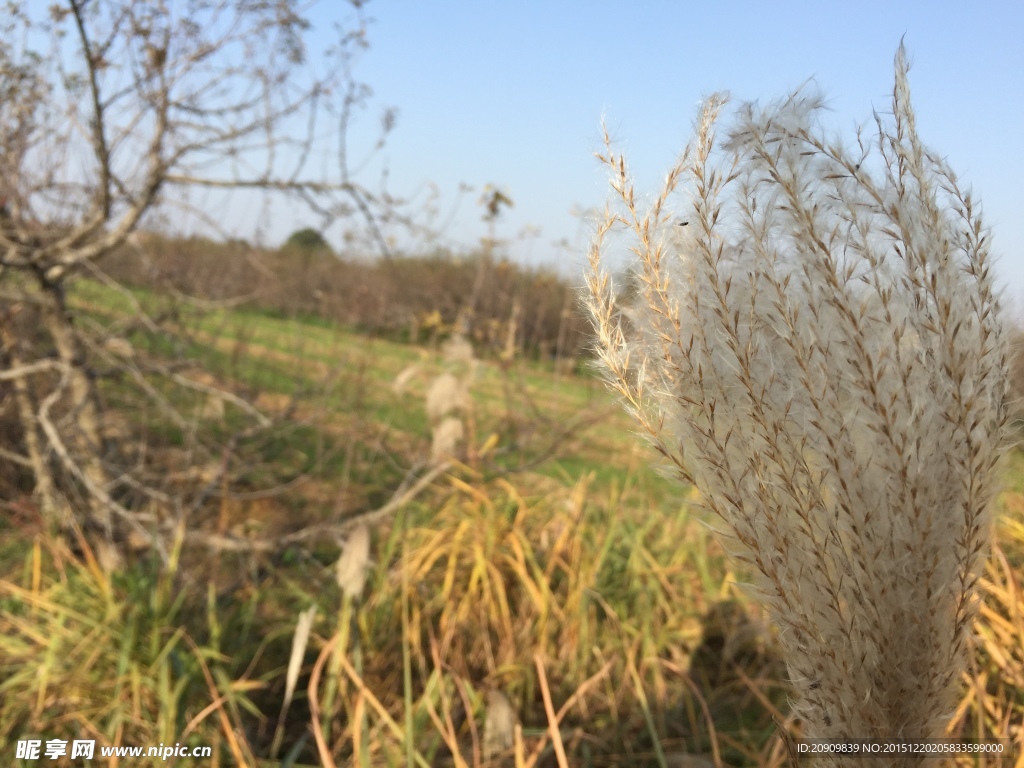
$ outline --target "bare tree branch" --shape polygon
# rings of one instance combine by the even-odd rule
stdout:
[[[188,461],[222,456],[218,480],[228,486],[231,457],[246,438],[274,425],[272,419],[235,391],[182,374],[174,362],[142,354],[131,346],[141,333],[162,345],[175,338],[146,303],[112,279],[100,264],[112,254],[139,253],[133,235],[188,190],[239,190],[295,199],[330,221],[354,216],[386,254],[386,238],[378,221],[398,221],[390,195],[376,195],[357,182],[342,141],[339,166],[321,162],[322,178],[310,178],[310,158],[337,152],[336,133],[319,130],[322,115],[339,116],[346,130],[352,109],[370,93],[352,77],[352,58],[367,45],[360,2],[354,2],[351,23],[330,51],[310,49],[308,6],[298,0],[276,0],[272,3],[217,0],[180,7],[155,0],[59,0],[47,9],[36,3],[0,21],[0,313],[25,312],[17,326],[5,327],[0,397],[13,392],[20,432],[0,456],[31,470],[47,524],[56,529],[71,527],[143,536],[167,558],[163,515],[137,509],[152,504],[183,520],[186,498],[206,499],[208,491],[173,489],[161,464],[173,450],[149,447],[151,425],[110,408],[106,398],[121,398],[155,413],[161,427],[180,431]],[[197,437],[199,417],[187,418],[187,404],[198,399],[182,389],[237,407],[251,423],[229,438],[212,428]],[[88,277],[110,300],[68,300],[75,276]],[[208,227],[224,215],[202,210]],[[98,386],[104,379],[118,382],[116,389]],[[112,322],[110,301],[123,316]]]
[[[414,467],[407,476],[405,481],[386,504],[377,509],[349,517],[340,522],[310,526],[296,532],[272,540],[268,540],[192,532],[187,536],[192,540],[216,551],[251,552],[278,552],[288,546],[326,537],[340,538],[360,525],[375,524],[393,515],[423,492],[438,478],[453,467],[449,461],[434,466],[413,482],[418,468]]]
[[[55,360],[43,360],[38,362],[19,366],[4,370],[0,370],[0,381],[12,381],[15,379],[22,378],[43,372],[52,371],[63,371],[64,367],[61,363]]]

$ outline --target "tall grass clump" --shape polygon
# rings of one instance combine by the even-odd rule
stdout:
[[[642,211],[623,157],[608,147],[600,158],[612,171],[613,202],[607,207],[591,249],[586,297],[606,378],[677,476],[698,487],[732,551],[756,576],[756,589],[778,627],[804,737],[820,739],[940,737],[952,713],[990,535],[989,513],[1006,422],[1006,347],[987,234],[977,204],[942,158],[921,144],[910,100],[903,45],[896,55],[891,115],[875,115],[875,132],[860,131],[850,145],[827,135],[819,120],[824,98],[805,88],[770,106],[742,105],[721,140],[715,131],[727,98],[712,95],[700,111],[694,140],[670,171],[661,194]],[[632,245],[638,286],[632,301],[620,299],[602,261],[622,241],[623,231]]]
[[[101,748],[171,745],[212,747],[211,766],[256,764],[244,734],[245,717],[256,709],[250,696],[263,682],[233,675],[238,667],[222,649],[222,630],[236,630],[236,624],[222,624],[213,601],[207,604],[205,638],[193,639],[185,623],[189,609],[176,583],[182,538],[175,541],[166,570],[160,572],[154,563],[135,562],[127,573],[107,574],[83,537],[79,539],[83,557],[74,557],[63,542],[38,537],[28,545],[20,577],[6,573],[0,579],[0,753],[13,756],[17,741],[30,740],[67,747],[47,760],[59,768],[82,765],[71,753],[71,740],[94,739],[97,758]],[[14,541],[4,535],[0,542],[7,564],[13,564]],[[171,764],[163,758],[142,758],[130,763],[142,767]]]

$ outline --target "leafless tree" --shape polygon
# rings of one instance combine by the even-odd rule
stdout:
[[[350,71],[354,57],[367,41],[361,0],[353,0],[332,47],[322,53],[312,50],[307,4],[294,0],[191,0],[173,4],[155,0],[62,0],[45,9],[43,3],[7,4],[0,30],[0,423],[11,426],[0,439],[0,461],[32,477],[37,506],[52,529],[78,527],[108,539],[133,535],[159,545],[157,520],[138,499],[181,505],[145,480],[139,451],[118,452],[138,436],[116,436],[98,393],[97,379],[114,370],[174,422],[184,419],[151,376],[231,402],[246,414],[253,430],[266,426],[269,420],[243,399],[140,356],[123,331],[89,323],[67,299],[69,283],[80,274],[105,281],[104,257],[135,242],[134,236],[149,218],[193,187],[257,190],[300,200],[320,215],[323,226],[344,217],[356,217],[382,243],[378,223],[391,215],[393,201],[356,183],[350,175],[345,139],[351,112],[367,95]],[[138,324],[154,325],[139,304]],[[337,161],[327,165],[321,161],[328,147]],[[383,119],[383,134],[392,128],[394,114]]]

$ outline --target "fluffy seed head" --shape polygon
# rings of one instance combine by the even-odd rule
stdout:
[[[454,412],[467,408],[469,404],[469,394],[467,385],[451,373],[443,373],[434,380],[428,389],[426,396],[426,408],[428,419],[435,424]]]
[[[433,431],[431,450],[431,461],[436,463],[448,458],[455,456],[458,446],[464,438],[464,429],[462,421],[455,417],[446,417]]]
[[[370,555],[370,531],[366,525],[360,525],[351,531],[336,565],[336,581],[345,596],[352,599],[356,599],[360,597],[364,588],[371,562]]]
[[[472,344],[464,337],[460,335],[456,335],[447,340],[442,347],[442,356],[445,361],[450,364],[469,364],[475,359]]]
[[[779,629],[806,734],[817,739],[938,736],[949,708],[973,611],[972,596],[989,535],[988,515],[1006,420],[1006,339],[990,264],[989,240],[976,202],[939,155],[924,147],[917,136],[902,46],[896,58],[892,121],[876,116],[877,135],[845,143],[825,135],[818,121],[824,99],[803,89],[770,106],[743,105],[721,142],[715,132],[726,98],[713,95],[699,113],[695,140],[668,174],[664,189],[647,211],[639,210],[624,159],[610,148],[600,157],[612,171],[613,200],[596,231],[586,297],[607,379],[678,477],[700,488],[703,504],[720,519],[728,547],[758,578],[757,588]],[[601,262],[623,231],[633,240],[635,291],[626,304]]]
[[[492,690],[487,692],[486,701],[486,711],[484,727],[484,755],[486,760],[511,748],[514,740],[514,731],[517,720],[515,712],[510,702],[502,692],[496,690]]]

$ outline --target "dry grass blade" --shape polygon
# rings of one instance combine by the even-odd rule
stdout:
[[[548,685],[543,660],[537,653],[534,657],[535,667],[538,675],[538,679],[548,723],[548,733],[553,745],[559,768],[568,768],[568,763],[559,727],[560,721],[554,710]]]
[[[335,766],[319,722],[321,715],[319,703],[319,686],[324,666],[331,657],[340,638],[337,634],[322,649],[312,669],[308,690],[311,714],[311,723],[321,759],[325,766]],[[340,662],[342,668],[357,688],[357,697],[369,704],[394,737],[399,741],[405,740],[402,727],[393,719],[384,706],[367,687],[363,679],[346,658],[341,655]],[[419,751],[414,751],[413,757],[416,764],[422,768],[430,768],[429,763]],[[354,742],[359,743],[357,733]]]
[[[336,635],[321,651],[313,667],[308,686],[308,698],[310,705],[310,719],[319,756],[324,768],[337,768],[331,755],[331,751],[326,741],[320,723],[321,715],[319,701],[319,683],[324,665],[331,656],[335,646],[341,638]],[[360,734],[354,734],[353,744],[358,753],[358,746],[361,742]],[[358,700],[362,702],[362,690]],[[361,719],[355,722],[361,723]]]
[[[217,686],[200,650],[187,634],[183,636],[190,646],[202,670],[206,683],[211,694],[215,696],[216,709],[221,726],[221,730],[228,742],[231,753],[237,765],[246,765],[255,762],[247,744],[243,749],[243,743],[236,737],[236,730],[237,724],[233,724],[230,720],[224,706],[220,702]]]
[[[441,736],[455,763],[455,768],[465,768],[467,764],[463,756],[451,712],[451,707],[447,692],[443,687],[442,681],[441,703],[443,719],[438,714],[429,696],[424,698],[428,713],[438,732]],[[430,644],[431,656],[434,666],[434,674],[440,678],[443,667],[439,654],[436,639],[431,631]]]

